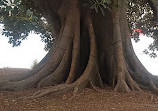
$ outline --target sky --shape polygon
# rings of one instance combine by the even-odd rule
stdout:
[[[8,67],[23,68],[31,68],[31,64],[32,65],[34,60],[37,60],[39,62],[45,56],[47,52],[45,51],[44,50],[44,44],[41,40],[39,36],[39,35],[34,34],[30,34],[26,40],[22,41],[21,45],[13,48],[11,44],[8,43],[8,38],[4,36],[1,35],[1,32],[0,34],[0,68]]]
[[[157,68],[158,64],[158,57],[156,58],[150,58],[149,55],[147,55],[143,53],[144,49],[147,49],[149,45],[153,42],[153,39],[149,37],[141,36],[140,37],[140,41],[136,43],[133,39],[132,41],[133,47],[135,52],[137,56],[141,62],[145,67],[148,71],[154,75],[158,75],[158,66]],[[158,53],[157,54],[158,56]]]
[[[41,40],[39,36],[39,35],[34,34],[30,34],[27,39],[26,41],[25,39],[19,47],[15,47],[13,48],[11,44],[8,43],[8,38],[4,36],[1,35],[1,33],[0,34],[0,68],[6,67],[27,68],[31,68],[31,64],[32,65],[34,60],[37,59],[38,62],[45,56],[47,52],[45,51],[44,50],[44,44]],[[137,56],[142,63],[147,69],[149,72],[155,75],[158,75],[158,67],[157,69],[158,63],[158,58],[151,58],[143,53],[143,50],[148,48],[149,44],[153,42],[153,40],[154,39],[143,36],[140,36],[140,41],[136,43],[134,42],[136,41],[132,40],[132,43]],[[0,31],[1,32],[1,30]]]

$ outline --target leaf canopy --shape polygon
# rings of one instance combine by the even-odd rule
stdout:
[[[29,34],[29,33],[33,32],[37,34],[40,34],[42,41],[46,43],[46,45],[45,50],[49,50],[51,48],[52,44],[55,39],[55,37],[53,37],[52,31],[47,20],[42,13],[40,9],[33,0],[4,0],[0,0],[0,23],[3,24],[3,35],[4,35],[9,38],[9,43],[14,45],[12,46],[18,46],[21,44],[22,40],[25,40]],[[154,51],[158,51],[158,25],[155,19],[154,13],[147,0],[127,0],[128,2],[128,9],[127,14],[129,25],[130,32],[131,36],[135,41],[139,41],[139,34],[142,33],[145,35],[154,39],[154,41],[149,47],[149,49],[145,51],[147,54],[148,50],[153,51],[152,52],[152,57],[155,57]],[[104,14],[106,10],[107,9],[112,12],[111,8],[108,6],[114,1],[110,0],[88,0],[90,1],[86,3],[82,3],[82,6],[87,6],[91,9],[98,13]],[[118,0],[120,1],[116,3],[123,2],[125,2],[125,0]],[[141,29],[141,31],[137,31],[134,29]]]
[[[51,45],[54,39],[51,35],[51,30],[46,20],[42,15],[40,9],[39,11],[39,7],[35,5],[35,4],[32,0],[32,2],[25,0],[0,0],[0,23],[3,24],[3,30],[2,34],[9,38],[9,43],[13,45],[14,48],[14,46],[18,46],[21,44],[22,40],[25,40],[29,34],[29,33],[33,32],[37,34],[40,34],[42,41],[46,43],[46,45],[45,50],[49,50],[50,46],[48,45]]]

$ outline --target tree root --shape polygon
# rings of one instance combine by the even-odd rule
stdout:
[[[150,89],[154,94],[158,95],[158,87],[154,84],[153,80],[150,80],[150,84],[149,87],[150,85]]]
[[[59,85],[46,89],[39,91],[32,96],[34,98],[38,97],[42,97],[43,96],[51,93],[52,94],[59,94],[67,92],[72,90],[73,88],[73,95],[75,96],[78,91],[88,86],[88,82],[89,83],[92,85],[93,89],[94,87],[93,83],[96,83],[96,78],[98,78],[99,82],[98,84],[101,86],[102,85],[102,81],[100,75],[98,71],[97,60],[97,52],[95,37],[93,28],[92,21],[89,17],[87,20],[88,20],[88,25],[90,41],[90,49],[89,60],[86,68],[80,77],[74,82],[70,84],[65,84]],[[70,77],[69,75],[68,77]]]
[[[126,77],[127,81],[126,79],[128,85],[132,91],[141,91],[141,89],[139,85],[134,81],[128,72],[126,73]]]
[[[131,78],[129,74],[126,74],[125,79],[118,79],[117,83],[114,89],[114,91],[124,92],[137,91],[141,91],[141,89],[137,83]]]
[[[70,92],[72,89],[73,91],[73,89],[75,85],[76,84],[62,84],[55,86],[47,88],[49,89],[44,89],[40,90],[32,95],[33,96],[26,97],[29,98],[37,98],[45,96],[49,94],[55,95],[62,94],[68,92]]]
[[[63,81],[64,81],[65,76],[66,78],[67,69],[69,68],[68,65],[69,67],[70,57],[71,57],[70,54],[71,50],[70,49],[66,51],[65,52],[65,53],[62,60],[56,70],[52,73],[44,78],[40,81],[39,82],[37,85],[38,88],[41,87],[53,86],[53,85],[61,83]]]
[[[117,67],[117,75],[115,77],[117,76],[117,83],[114,89],[114,91],[125,92],[130,92],[132,90],[140,90],[139,86],[137,84],[132,78],[129,73],[126,66],[123,52],[122,40],[121,29],[119,23],[120,25],[120,23],[119,19],[120,20],[119,16],[120,12],[120,8],[118,8],[113,14],[113,34],[115,42],[114,41],[115,56]]]
[[[57,69],[60,70],[58,69],[59,65],[63,65],[64,64],[60,64],[63,62],[61,62],[64,55],[67,49],[68,51],[72,44],[73,36],[74,22],[72,22],[73,18],[72,16],[68,16],[66,19],[65,23],[64,24],[64,28],[62,29],[61,30],[59,35],[62,36],[58,38],[61,38],[56,47],[56,50],[55,50],[53,55],[50,58],[44,65],[41,70],[36,73],[32,76],[30,76],[30,77],[23,80],[11,82],[7,83],[8,84],[12,84],[8,86],[2,86],[7,89],[6,90],[10,89],[14,89],[14,87],[20,87],[19,90],[21,90],[31,88],[35,88],[38,82],[41,81],[41,80],[49,75]],[[69,11],[72,13],[74,13],[75,12]],[[69,57],[71,57],[70,55]],[[68,61],[67,63],[69,63]],[[62,66],[64,67],[66,66]]]
[[[69,44],[69,46],[65,47],[62,46],[62,49],[66,47],[66,50],[62,59],[59,65],[56,70],[49,75],[43,79],[38,83],[37,87],[42,87],[49,86],[53,85],[58,84],[64,81],[64,80],[67,75],[66,73],[67,73],[69,68],[70,62],[71,52],[72,50],[73,51],[72,56],[72,61],[70,71],[70,73],[67,79],[66,83],[71,83],[73,81],[75,73],[76,73],[77,64],[78,60],[76,60],[80,57],[78,57],[79,53],[80,41],[80,15],[78,15],[77,11],[79,10],[77,9],[72,12],[72,15],[74,15],[74,17],[71,16],[66,19],[65,34],[63,34],[66,38],[70,38],[69,42],[64,42],[66,43],[65,45]],[[71,39],[70,35],[73,35],[73,42]],[[73,44],[73,50],[71,49],[71,45]],[[66,31],[67,31],[69,32],[68,35],[66,35]],[[69,47],[68,50],[67,47],[68,47]],[[73,19],[73,23],[72,21]],[[73,25],[74,24],[76,25]]]
[[[97,92],[101,92],[99,93],[104,92],[102,90],[98,89],[99,88],[95,86],[92,81],[89,81],[89,83],[90,87],[96,91]]]
[[[57,16],[59,16],[61,26],[59,36],[56,40],[55,46],[55,50],[52,49],[46,57],[42,61],[37,68],[33,70],[27,75],[11,78],[4,80],[0,80],[0,90],[7,90],[11,91],[22,90],[30,88],[41,87],[53,85],[57,85],[45,89],[41,89],[37,92],[33,94],[30,98],[34,98],[41,97],[47,95],[51,93],[53,95],[65,93],[73,90],[73,97],[82,89],[89,86],[98,92],[102,92],[96,87],[102,87],[103,85],[101,75],[100,77],[99,67],[104,68],[103,66],[107,66],[111,68],[109,71],[107,67],[103,72],[102,70],[102,75],[107,78],[103,78],[105,82],[109,82],[109,78],[111,79],[111,83],[114,88],[114,91],[125,92],[136,91],[140,91],[142,87],[144,89],[151,87],[150,90],[153,90],[156,94],[158,91],[158,83],[156,82],[158,78],[152,78],[139,61],[134,53],[129,37],[129,33],[127,33],[128,26],[126,14],[126,6],[120,6],[121,10],[115,10],[113,17],[108,17],[106,22],[110,22],[102,24],[97,21],[95,22],[96,29],[104,25],[107,25],[108,33],[101,32],[104,30],[96,30],[96,34],[100,37],[97,38],[98,45],[96,43],[96,39],[92,20],[87,9],[86,10],[83,15],[79,15],[82,10],[80,6],[78,6],[78,0],[71,0],[69,1],[65,0],[61,0],[62,4],[56,12]],[[86,56],[83,60],[88,58],[88,62],[81,64],[82,74],[77,71],[81,68],[78,68],[79,63],[80,55],[80,50],[84,57],[84,51]],[[102,57],[103,52],[103,59],[100,56],[100,60],[104,60],[108,63],[99,62],[102,64],[98,64],[98,59],[97,45],[101,48],[99,51]],[[88,35],[90,39],[84,39],[80,37],[80,32],[83,31],[83,37]],[[100,45],[100,42],[105,44],[106,48],[102,48],[103,44]],[[106,70],[109,74],[104,76],[103,74]],[[87,49],[81,50],[79,49],[85,46]],[[95,14],[92,14],[94,22],[95,21]],[[96,19],[97,20],[101,20],[106,18],[100,16],[101,19]],[[80,44],[80,39],[85,42],[82,44]],[[113,19],[113,25],[111,22],[111,19]],[[87,56],[89,51],[89,59]],[[85,14],[88,17],[84,17]],[[84,27],[80,27],[81,24]],[[106,60],[106,56],[109,60]],[[130,67],[127,67],[129,63]],[[110,39],[109,35],[112,36]],[[85,27],[85,22],[87,23]],[[88,33],[86,32],[88,28]],[[111,48],[113,53],[111,53]],[[126,53],[127,49],[129,51]],[[126,57],[128,61],[125,60]],[[111,59],[111,64],[109,63]],[[127,21],[124,23],[122,22]],[[84,31],[82,30],[87,29]]]
[[[97,71],[92,70],[96,68],[94,66],[96,65],[89,64],[94,62],[91,62],[92,58],[91,60],[90,58],[89,63],[87,66],[87,67],[81,76],[73,83],[69,84],[65,84],[59,85],[46,89],[41,90],[37,92],[30,97],[28,98],[36,98],[41,97],[47,95],[51,93],[51,94],[56,95],[68,92],[73,90],[73,96],[75,96],[78,91],[83,89],[84,88],[88,86],[89,80],[90,82],[92,75],[93,77],[95,73],[93,73]]]

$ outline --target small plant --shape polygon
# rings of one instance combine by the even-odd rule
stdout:
[[[103,15],[105,15],[105,14],[104,10],[107,9],[109,9],[111,12],[111,10],[107,5],[111,3],[111,0],[89,0],[89,3],[83,3],[83,6],[89,6],[91,10],[92,9],[93,9],[97,12],[95,13],[99,13],[100,10]]]
[[[32,64],[31,67],[31,69],[33,69],[37,66],[38,62],[37,59],[35,59]]]

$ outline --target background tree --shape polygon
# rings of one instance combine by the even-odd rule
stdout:
[[[157,0],[132,0],[128,1],[122,0],[49,0],[17,0],[11,1],[1,0],[1,7],[0,9],[1,21],[4,25],[4,34],[9,37],[9,43],[11,43],[15,46],[20,44],[32,30],[41,34],[41,37],[48,47],[45,48],[50,49],[48,53],[38,65],[36,68],[29,72],[13,78],[9,78],[5,79],[1,76],[0,83],[0,89],[3,90],[14,90],[13,91],[39,87],[53,86],[46,89],[41,90],[33,95],[33,97],[39,97],[50,93],[55,94],[65,93],[69,91],[73,90],[74,94],[79,90],[81,90],[86,87],[96,88],[94,86],[101,87],[106,84],[114,88],[114,91],[128,92],[134,90],[148,89],[157,92],[158,90],[158,78],[150,74],[144,67],[135,55],[130,39],[130,33],[136,33],[129,29],[141,29],[145,35],[152,35],[155,40],[155,44],[152,48],[156,48],[157,36],[156,38],[157,29],[155,26],[157,22],[158,2]],[[134,37],[139,35],[135,34]]]
[[[37,59],[35,59],[32,64],[31,67],[31,69],[37,68],[36,67],[38,63]]]

